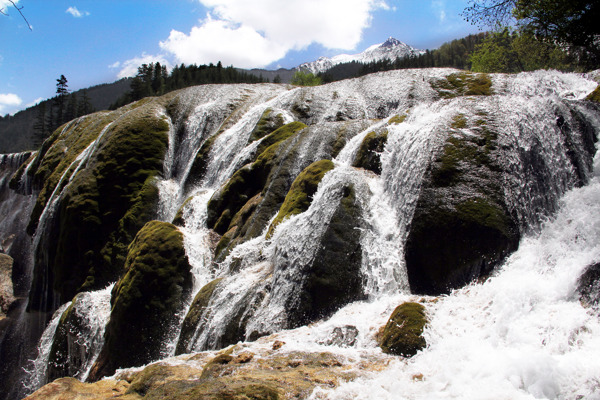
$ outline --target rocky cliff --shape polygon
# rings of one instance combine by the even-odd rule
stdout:
[[[410,302],[421,317],[429,313],[433,298],[491,277],[518,247],[522,238],[540,230],[545,220],[558,212],[562,195],[591,181],[600,114],[596,102],[584,98],[596,88],[596,82],[579,75],[544,71],[514,75],[473,74],[449,69],[393,71],[311,88],[271,84],[249,85],[206,85],[143,100],[118,110],[81,117],[59,128],[35,154],[23,158],[10,174],[10,189],[3,186],[3,197],[26,215],[11,242],[33,238],[25,276],[31,288],[20,318],[37,313],[48,324],[37,349],[30,349],[26,375],[7,378],[3,385],[17,388],[10,396],[22,396],[59,377],[70,376],[93,382],[124,368],[139,367],[167,357],[180,356],[135,372],[118,372],[117,381],[87,386],[67,378],[45,387],[32,398],[97,389],[103,398],[115,390],[133,398],[160,396],[250,396],[276,399],[293,392],[304,398],[319,386],[333,387],[364,375],[356,369],[376,370],[396,358],[379,353],[378,341],[386,349],[404,348],[391,340],[398,334],[378,333],[399,303]],[[430,326],[418,321],[410,355],[423,351]],[[296,341],[278,352],[272,346],[275,341]],[[333,349],[350,348],[354,355],[341,358]],[[310,377],[309,382],[298,382],[299,368]],[[354,312],[363,320],[343,323]],[[367,308],[374,307],[373,318],[364,318]],[[310,338],[296,339],[307,328]],[[19,365],[18,357],[2,361]]]

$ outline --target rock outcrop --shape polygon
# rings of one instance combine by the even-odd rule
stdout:
[[[142,228],[129,247],[125,268],[126,272],[114,287],[111,300],[112,306],[110,320],[106,328],[105,342],[98,359],[92,369],[89,379],[94,380],[111,375],[118,368],[143,365],[158,358],[164,345],[168,341],[171,327],[177,320],[176,312],[180,312],[184,301],[188,298],[192,283],[189,263],[183,247],[183,238],[181,232],[174,226],[166,222],[151,221]]]

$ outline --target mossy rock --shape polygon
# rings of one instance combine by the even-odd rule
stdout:
[[[251,133],[249,140],[249,144],[264,137],[268,135],[277,129],[282,127],[284,124],[284,120],[282,114],[276,114],[271,108],[267,108],[263,113],[260,119]]]
[[[392,354],[407,357],[413,357],[419,350],[426,348],[426,342],[422,334],[427,323],[427,319],[424,306],[418,303],[410,302],[406,302],[396,307],[383,330],[379,344],[384,353]]]
[[[178,343],[176,349],[176,354],[182,354],[191,351],[192,341],[197,327],[209,304],[211,297],[219,283],[222,281],[222,277],[214,280],[202,287],[195,297],[185,318],[182,327]]]
[[[83,364],[91,349],[87,349],[84,343],[81,343],[77,340],[83,329],[83,321],[76,311],[76,307],[81,296],[79,295],[74,298],[72,303],[62,315],[56,330],[49,355],[47,371],[47,380],[52,381],[59,378],[69,376],[75,376],[79,369]]]
[[[162,347],[172,324],[176,322],[183,302],[189,295],[192,285],[191,269],[183,245],[183,234],[173,225],[165,222],[151,221],[141,229],[129,247],[125,268],[127,272],[117,283],[113,290],[111,302],[112,307],[110,320],[106,329],[106,340],[99,357],[90,374],[90,379],[95,380],[114,373],[115,369],[142,365],[159,358]]]
[[[93,125],[95,131],[107,129],[93,156],[85,169],[81,169],[65,189],[53,218],[44,232],[45,245],[38,248],[29,306],[30,310],[49,311],[54,303],[64,303],[80,291],[98,289],[117,279],[122,272],[128,245],[141,227],[154,216],[158,195],[154,179],[162,170],[163,159],[167,146],[169,125],[166,120],[158,115],[161,109],[159,104],[150,102],[145,106],[139,106],[124,117],[120,111],[111,117],[120,118],[118,123],[107,128],[108,117],[102,113],[102,125]],[[98,133],[80,134],[78,129],[82,129],[80,124],[72,131],[66,128],[60,141],[76,141],[68,149],[79,153],[96,137]],[[62,171],[73,174],[61,162],[48,179],[47,191],[52,188],[53,176]],[[75,157],[67,154],[63,159],[68,160]],[[70,135],[81,136],[76,140]],[[45,285],[50,282],[50,291]],[[54,151],[54,145],[48,152]]]
[[[245,204],[253,197],[262,192],[277,158],[280,144],[306,127],[307,126],[299,122],[292,122],[276,130],[262,140],[257,150],[258,157],[253,163],[245,166],[237,171],[219,191],[215,193],[209,202],[208,206],[207,225],[223,236],[228,230],[232,219]]]
[[[473,123],[460,114],[454,118],[449,136],[426,173],[409,231],[405,247],[406,268],[412,292],[435,295],[447,293],[489,273],[509,254],[517,248],[519,239],[519,228],[514,218],[508,211],[503,192],[498,183],[502,181],[502,172],[497,143],[497,135],[479,120]],[[469,131],[463,134],[461,129],[469,127]]]
[[[379,174],[381,173],[381,164],[380,155],[383,151],[388,137],[387,129],[380,132],[371,132],[365,136],[357,153],[353,165],[354,167],[363,168]]]
[[[289,327],[296,327],[305,325],[321,318],[327,317],[344,305],[364,298],[362,283],[363,277],[361,272],[362,258],[362,252],[360,241],[361,214],[353,184],[344,188],[343,195],[337,208],[333,215],[328,227],[320,240],[321,244],[311,263],[303,268],[302,275],[304,280],[297,287],[297,296],[289,300],[286,306]]]
[[[598,103],[600,103],[600,85],[595,88],[586,98],[586,100],[589,100]]]
[[[432,88],[436,90],[441,98],[453,98],[459,96],[474,96],[485,95],[485,96],[493,94],[491,77],[486,74],[476,74],[468,72],[452,73],[444,79],[437,79],[432,81],[431,84]]]
[[[407,116],[406,114],[401,115],[397,114],[393,116],[388,120],[389,125],[390,124],[400,124],[404,122],[406,120]]]
[[[267,237],[271,236],[276,226],[285,219],[303,212],[308,209],[312,201],[312,197],[316,192],[320,182],[326,173],[334,168],[334,163],[330,160],[321,160],[313,163],[303,170],[294,181],[277,215],[271,224],[267,233]]]

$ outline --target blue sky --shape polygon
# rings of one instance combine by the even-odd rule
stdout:
[[[444,42],[477,32],[477,28],[464,21],[459,14],[467,5],[467,0],[154,0],[14,0],[31,25],[31,29],[8,0],[0,0],[0,8],[6,15],[0,15],[0,115],[15,112],[55,95],[57,77],[64,73],[68,80],[69,89],[74,90],[109,82],[134,74],[140,63],[157,61],[170,66],[181,63],[205,64],[220,61],[225,65],[248,68],[291,68],[324,55],[331,56],[342,53],[354,54],[391,36],[417,48],[436,48]]]

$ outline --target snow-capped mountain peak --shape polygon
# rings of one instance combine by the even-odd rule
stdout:
[[[341,54],[330,58],[326,57],[320,57],[315,61],[302,64],[297,68],[299,69],[311,72],[315,74],[325,71],[336,65],[343,63],[348,63],[354,61],[366,63],[387,59],[392,60],[409,56],[422,54],[423,50],[416,49],[390,36],[385,42],[377,44],[371,46],[361,53],[351,55],[345,54]]]

